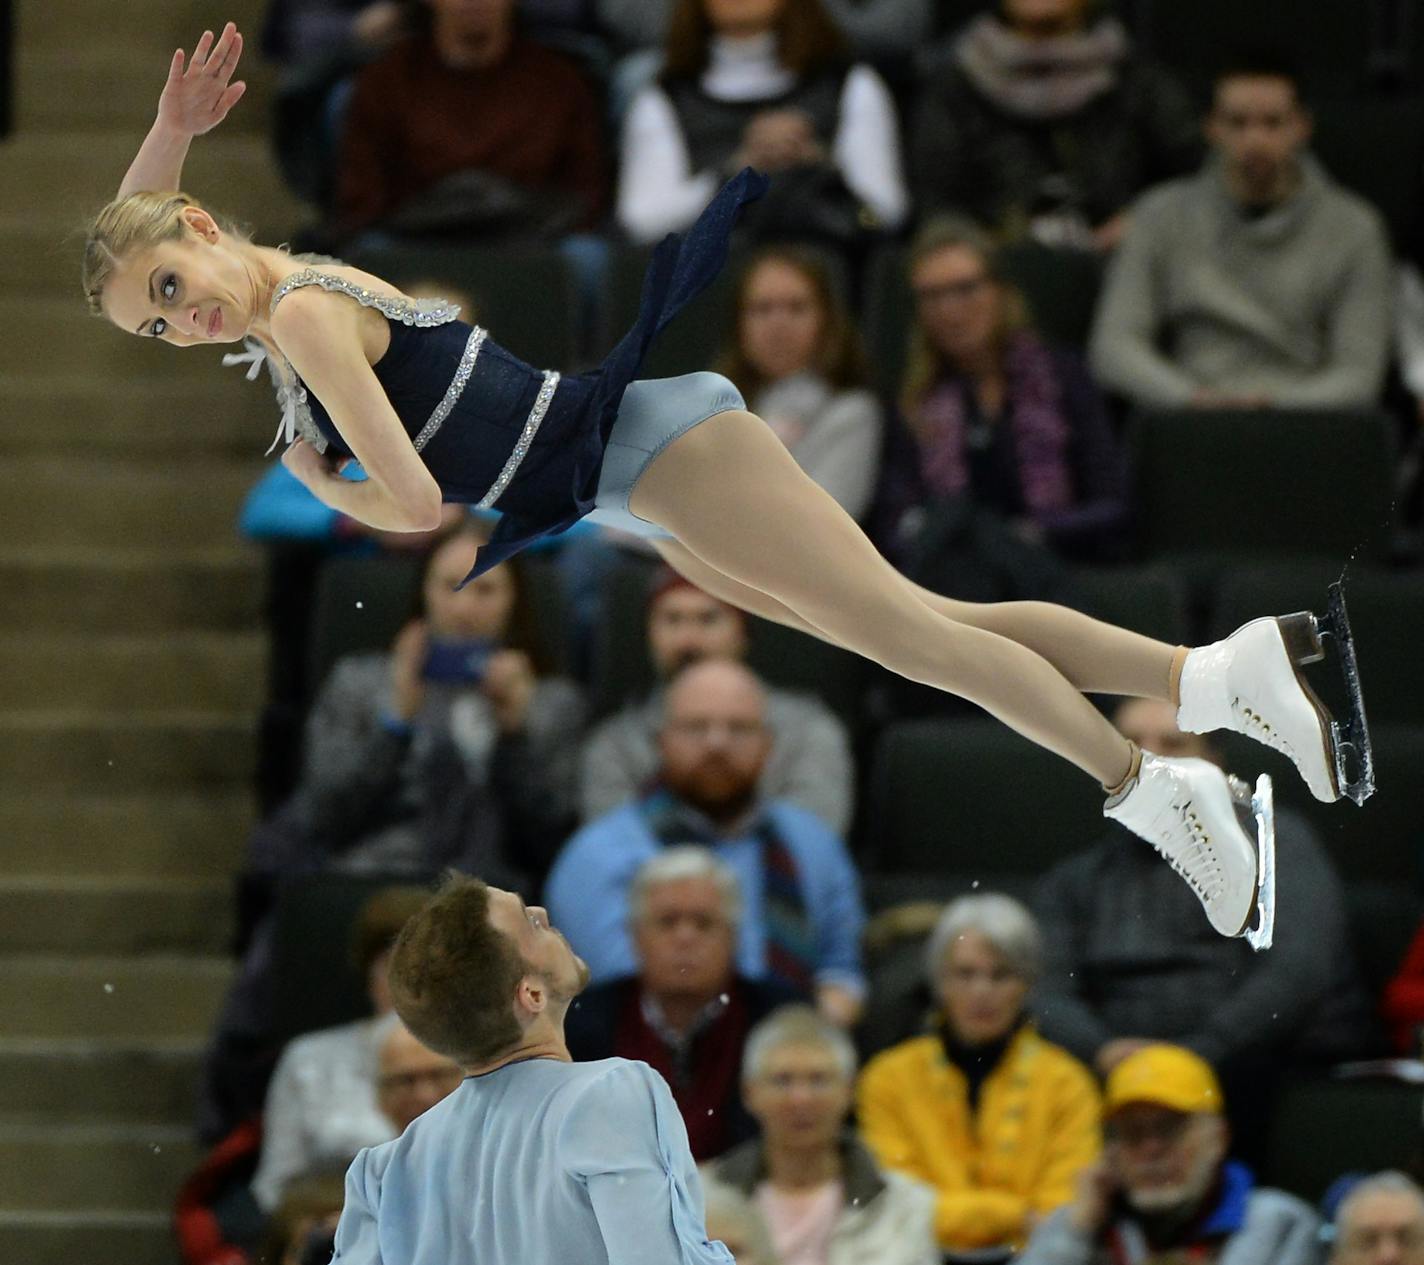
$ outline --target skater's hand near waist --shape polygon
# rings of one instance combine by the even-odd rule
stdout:
[[[175,50],[158,107],[158,120],[161,125],[185,137],[202,135],[220,123],[245,92],[245,82],[230,83],[242,51],[243,40],[235,25],[229,21],[214,44],[212,32],[204,32],[186,65],[183,50]]]

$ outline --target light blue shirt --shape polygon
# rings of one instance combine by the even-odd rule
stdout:
[[[519,1062],[464,1081],[454,1093],[413,1122],[399,1139],[360,1152],[350,1167],[332,1265],[735,1265],[724,1245],[707,1241],[702,1190],[681,1117],[665,1082],[646,1064],[616,1058],[581,1064],[542,1058]]]
[[[550,919],[587,963],[595,982],[638,973],[628,922],[628,894],[639,867],[662,849],[635,804],[629,803],[587,824],[568,841],[555,864],[544,889]],[[864,987],[859,945],[865,918],[856,869],[842,841],[816,816],[786,801],[773,799],[763,808],[794,860],[815,944],[814,977],[817,983],[833,983],[857,992]],[[762,844],[749,826],[743,834],[719,840],[712,851],[736,874],[743,905],[737,944],[738,972],[756,980],[767,975],[767,932]]]

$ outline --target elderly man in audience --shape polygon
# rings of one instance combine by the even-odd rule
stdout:
[[[1015,1265],[1113,1265],[1125,1261],[1190,1261],[1210,1265],[1315,1265],[1319,1258],[1319,1218],[1306,1204],[1286,1192],[1257,1187],[1248,1168],[1226,1158],[1230,1138],[1219,1083],[1208,1064],[1180,1046],[1147,1046],[1122,1061],[1107,1079],[1104,1107],[1105,1150],[1101,1162],[1082,1173],[1075,1201],[1041,1223]]]
[[[1424,1190],[1404,1173],[1390,1171],[1368,1177],[1353,1188],[1340,1205],[1335,1218],[1336,1231],[1330,1265],[1424,1265]]]
[[[368,987],[372,1016],[297,1037],[283,1051],[272,1078],[264,1106],[262,1147],[251,1189],[259,1208],[270,1214],[279,1206],[286,1186],[295,1178],[335,1163],[344,1163],[360,1149],[393,1137],[389,1120],[375,1089],[383,1044],[395,1021],[387,975],[391,948],[405,922],[429,897],[423,888],[402,886],[383,889],[368,899],[357,916],[353,938],[353,959]]]
[[[1025,1011],[1029,990],[1039,970],[1040,942],[1032,916],[1020,903],[1004,895],[987,893],[962,897],[947,906],[929,940],[926,962],[929,983],[938,1003],[934,1032],[897,1045],[872,1059],[859,1079],[858,1112],[863,1136],[883,1164],[921,1179],[937,1190],[935,1225],[939,1246],[952,1253],[1020,1247],[1037,1220],[1071,1199],[1078,1174],[1095,1160],[1099,1147],[1099,1098],[1093,1077],[1078,1061],[1037,1034]]]
[[[458,1064],[426,1047],[398,1021],[387,1030],[379,1054],[376,1083],[378,1106],[394,1130],[391,1136],[401,1135],[412,1121],[454,1091],[464,1076]]]
[[[632,702],[592,731],[585,748],[582,767],[581,810],[585,821],[602,815],[643,792],[657,776],[659,764],[658,738],[663,714],[663,688],[676,673],[693,662],[710,658],[744,659],[748,650],[746,615],[703,591],[671,569],[663,566],[654,574],[647,609],[647,645],[660,686],[647,698]],[[849,739],[843,725],[822,702],[808,696],[771,688],[765,691],[767,724],[773,739],[763,766],[760,785],[763,795],[786,799],[819,816],[832,830],[843,834],[850,826],[853,773]]]
[[[743,1063],[743,1092],[747,1107],[761,1125],[762,1135],[704,1167],[709,1193],[727,1185],[754,1201],[783,1265],[936,1265],[933,1194],[927,1187],[894,1171],[882,1171],[873,1156],[846,1126],[852,1103],[857,1056],[847,1035],[808,1006],[791,1006],[770,1015],[751,1032]]]
[[[842,840],[811,812],[762,791],[762,776],[773,745],[764,690],[753,672],[731,659],[712,659],[687,667],[666,690],[659,742],[660,765],[651,790],[583,827],[568,843],[550,872],[545,901],[554,920],[590,968],[595,983],[637,972],[637,963],[628,926],[629,893],[640,866],[668,845],[705,844],[737,875],[744,913],[736,937],[739,973],[754,979],[770,978],[813,995],[827,1015],[851,1024],[859,1012],[863,991],[859,939],[864,920],[857,873]]]
[[[1091,338],[1091,360],[1102,384],[1143,406],[1324,408],[1369,406],[1379,399],[1387,362],[1394,283],[1386,232],[1375,208],[1335,184],[1308,150],[1312,121],[1291,68],[1265,58],[1230,65],[1217,77],[1206,129],[1213,153],[1200,173],[1150,190],[1131,209],[1130,226],[1112,262]]]
[[[1133,840],[1113,832],[1089,849],[1064,860],[1042,877],[1035,899],[1047,955],[1034,1000],[1044,1034],[1106,1074],[1129,1052],[1152,1040],[1181,1043],[1212,1063],[1227,1084],[1238,1154],[1252,1157],[1259,1148],[1282,1063],[1328,1062],[1364,1053],[1373,1026],[1349,945],[1344,894],[1336,872],[1306,824],[1289,811],[1278,810],[1277,829],[1286,863],[1278,873],[1278,906],[1283,914],[1271,952],[1255,954],[1241,941],[1220,938],[1140,856]],[[1119,707],[1115,724],[1145,750],[1159,754],[1221,760],[1206,738],[1180,732],[1170,704],[1134,699]]]
[[[581,1062],[616,1056],[646,1062],[666,1079],[686,1123],[692,1155],[700,1161],[715,1157],[755,1132],[739,1098],[739,1074],[746,1037],[752,1026],[778,1006],[801,999],[797,991],[774,980],[753,981],[737,974],[734,956],[742,905],[735,875],[705,847],[674,846],[656,854],[639,868],[629,893],[629,922],[639,973],[590,988],[571,1004],[564,1028],[571,1056]]]

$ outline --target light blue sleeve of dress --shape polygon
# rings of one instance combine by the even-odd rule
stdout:
[[[736,1265],[725,1245],[707,1240],[703,1194],[681,1116],[665,1082],[644,1063],[610,1059],[605,1073],[587,1083],[565,1120],[559,1146],[566,1170],[586,1187],[611,1265]]]
[[[345,1181],[345,1198],[335,1237],[335,1251],[330,1265],[383,1265],[379,1244],[376,1211],[379,1201],[380,1183],[376,1165],[372,1164],[374,1153],[370,1148],[359,1153],[348,1169]]]

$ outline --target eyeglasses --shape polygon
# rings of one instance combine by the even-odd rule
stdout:
[[[458,1066],[452,1065],[445,1068],[438,1068],[417,1072],[395,1073],[383,1075],[377,1080],[381,1092],[402,1094],[412,1092],[423,1085],[439,1090],[448,1090],[464,1079],[464,1073]]]
[[[728,741],[740,743],[753,741],[764,733],[764,726],[758,721],[719,721],[708,719],[690,718],[668,722],[667,729],[679,737],[700,741],[706,741],[719,731],[724,731]]]
[[[950,300],[962,301],[973,297],[991,281],[990,276],[981,272],[978,276],[955,282],[913,287],[913,293],[917,304],[926,305]]]

